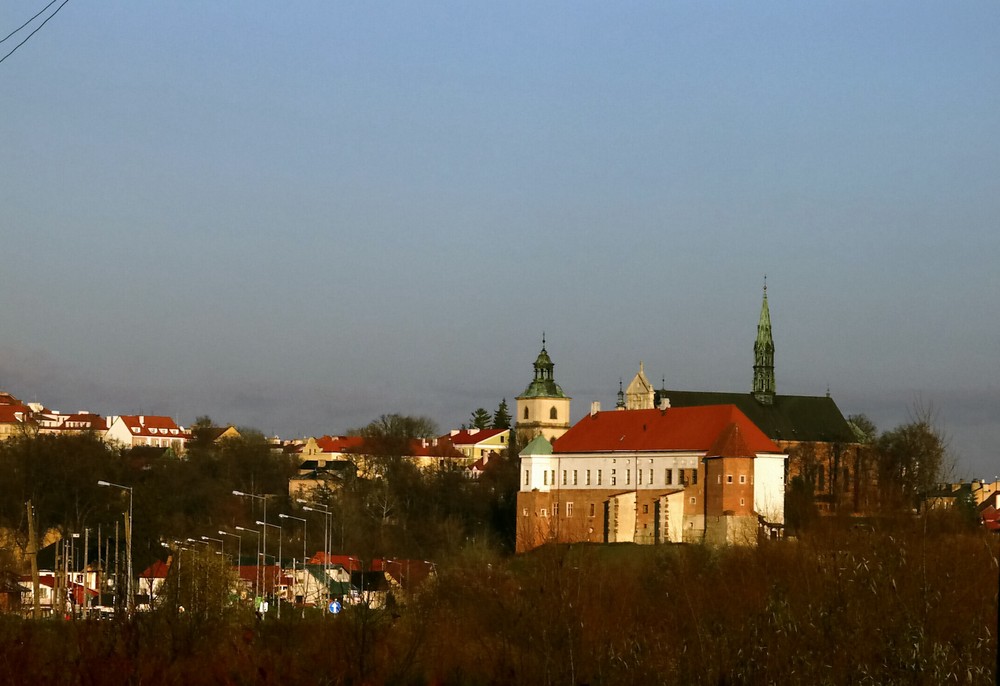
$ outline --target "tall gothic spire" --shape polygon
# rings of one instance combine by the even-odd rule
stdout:
[[[754,367],[753,394],[758,401],[764,404],[772,404],[775,396],[774,347],[767,296],[767,285],[765,276],[762,306],[757,331],[757,336],[754,347],[755,359]]]

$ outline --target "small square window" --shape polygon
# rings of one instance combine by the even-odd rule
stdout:
[[[594,517],[595,515],[595,505],[594,503],[590,503],[589,508],[589,517]]]
[[[741,484],[745,484],[746,482],[746,476],[745,474],[741,474],[739,478],[739,483]]]
[[[728,474],[726,478],[726,483],[728,484],[732,484],[733,482],[733,476],[734,475]]]
[[[690,499],[690,503],[692,504],[696,504],[697,500],[695,496],[694,498],[693,495]]]
[[[543,508],[540,511],[540,517],[545,518],[548,516],[547,509]]]
[[[523,516],[525,517],[529,516],[529,512],[528,508],[523,508]]]
[[[573,516],[574,507],[574,503],[573,502],[570,502],[566,503],[566,517],[569,518]]]

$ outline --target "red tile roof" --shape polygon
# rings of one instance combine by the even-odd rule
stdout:
[[[139,575],[142,579],[166,579],[170,566],[169,561],[165,562],[160,560],[157,560]]]
[[[363,571],[363,567],[359,558],[345,555],[333,555],[335,554],[326,555],[324,551],[319,551],[307,562],[311,565],[321,565],[325,564],[332,565],[339,565],[348,571]]]
[[[446,434],[438,440],[448,440],[454,445],[473,445],[507,431],[506,429],[490,429],[472,430],[464,429],[452,434]]]
[[[332,436],[326,435],[315,440],[317,444],[324,453],[340,453],[359,450],[363,444],[364,439],[360,436]]]
[[[30,408],[24,405],[18,404],[0,404],[0,423],[23,423],[31,420],[32,416],[32,412]]]
[[[136,415],[128,416],[123,415],[120,418],[133,434],[139,436],[170,437],[188,439],[192,438],[190,432],[182,430],[169,416]]]
[[[576,453],[626,451],[685,451],[708,452],[721,440],[723,432],[732,424],[736,426],[743,446],[752,453],[781,453],[780,448],[772,441],[734,405],[719,405],[679,408],[599,412],[585,417],[554,442],[553,453]],[[733,449],[724,442],[719,448]]]

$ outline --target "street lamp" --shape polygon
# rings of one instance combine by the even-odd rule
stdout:
[[[263,502],[263,521],[266,522],[266,512],[267,498],[278,494],[256,494],[248,493],[238,490],[233,490],[231,494],[241,497],[248,497],[260,500]],[[266,527],[264,528],[262,539],[262,547],[265,554],[266,554]]]
[[[253,532],[257,537],[257,550],[256,561],[257,569],[255,577],[255,596],[259,596],[260,570],[260,540],[261,532],[255,529],[246,528],[239,526],[234,527],[240,531]]]
[[[279,530],[279,549],[277,561],[278,577],[276,582],[272,578],[272,590],[274,591],[279,584],[280,586],[281,577],[282,529],[280,525],[270,524],[265,521],[258,520],[254,523],[263,527],[265,532],[266,532],[267,527],[278,528]],[[280,620],[281,603],[279,597],[278,604],[278,608],[277,612]],[[266,559],[267,555],[265,550],[264,555],[266,568]],[[264,591],[266,592],[266,583]]]
[[[238,553],[236,565],[238,568],[241,564],[241,548],[242,540],[241,536],[227,532],[222,530],[218,530],[218,534],[223,536],[236,537],[238,540]]]
[[[308,574],[306,568],[307,529],[307,519],[282,513],[280,513],[278,518],[287,519],[294,519],[303,523],[303,555],[302,559],[303,579],[304,588],[303,593],[303,617],[305,610],[305,605],[308,595]]]
[[[325,506],[299,498],[297,502],[303,504],[303,510],[323,513],[324,517],[324,579],[328,589],[329,579],[329,559],[331,543],[330,539],[332,535],[331,526],[332,512]],[[341,544],[343,548],[343,537]]]
[[[133,488],[103,480],[98,480],[97,485],[103,487],[111,487],[120,489],[128,492],[129,498],[129,507],[126,520],[127,575],[127,614],[131,615],[134,609],[133,576],[132,538],[133,520]]]
[[[202,540],[209,541],[220,542],[220,552],[224,555],[224,539],[213,538],[203,535],[201,537]]]

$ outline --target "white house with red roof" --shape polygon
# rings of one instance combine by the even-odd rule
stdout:
[[[510,429],[482,429],[472,428],[470,429],[454,430],[439,438],[439,441],[448,441],[462,456],[472,478],[477,478],[491,458],[498,456],[506,449],[509,442]]]
[[[178,455],[183,454],[187,443],[191,438],[191,433],[183,427],[178,425],[172,418],[163,416],[139,415],[107,416],[104,438],[106,442],[116,444],[126,448],[149,447],[169,449]]]
[[[107,428],[107,422],[103,416],[84,411],[73,413],[65,413],[45,408],[41,408],[36,411],[34,416],[38,426],[38,433],[60,435],[79,433],[91,433],[103,435]]]
[[[736,530],[745,530],[748,521],[780,527],[784,517],[784,453],[734,405],[601,412],[596,402],[592,411],[552,444],[543,437],[536,437],[520,454],[521,483],[517,501],[517,551],[526,551],[548,542],[631,542],[643,544],[704,540],[707,529],[723,540],[734,540]]]

